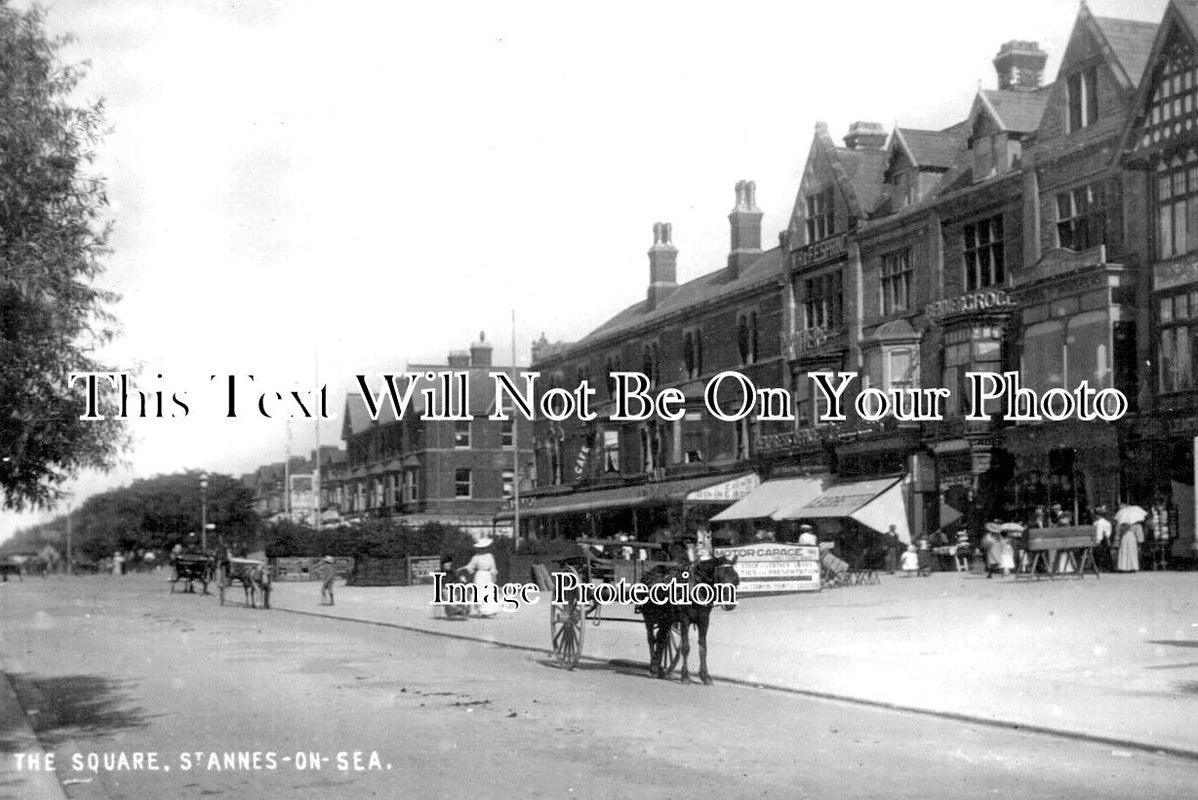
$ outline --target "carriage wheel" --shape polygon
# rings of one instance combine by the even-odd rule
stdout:
[[[225,606],[226,594],[226,582],[222,579],[219,583],[219,601],[221,606]]]
[[[551,641],[555,658],[560,666],[570,670],[576,667],[581,656],[585,617],[582,609],[577,600],[572,600],[565,604],[550,606]]]

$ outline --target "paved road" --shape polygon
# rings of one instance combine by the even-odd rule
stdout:
[[[10,583],[0,588],[0,657],[46,749],[54,751],[68,798],[213,797],[580,797],[923,797],[1191,797],[1198,782],[1198,762],[1113,750],[1109,747],[727,686],[686,686],[647,679],[641,671],[596,667],[564,673],[534,654],[361,624],[217,605],[216,598],[169,594],[158,582],[98,577]],[[95,753],[157,753],[160,771],[74,771],[71,757]],[[259,753],[266,769],[215,769],[207,758],[223,753]],[[378,754],[376,771],[337,770],[338,752]],[[321,769],[297,769],[296,753],[320,753]]]

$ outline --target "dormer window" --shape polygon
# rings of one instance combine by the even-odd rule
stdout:
[[[1079,130],[1096,122],[1098,118],[1097,95],[1097,68],[1093,66],[1068,76],[1066,85],[1068,113],[1067,124],[1068,133]]]
[[[830,186],[818,192],[806,195],[806,223],[807,243],[810,244],[828,237],[834,233],[833,194],[833,187]]]

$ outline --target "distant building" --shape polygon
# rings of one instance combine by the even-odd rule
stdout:
[[[241,481],[254,492],[254,511],[261,517],[268,520],[288,519],[303,524],[313,524],[316,484],[316,451],[312,451],[308,458],[293,456],[289,462],[278,462],[260,467],[253,472],[242,476]],[[336,479],[339,468],[345,461],[345,452],[336,446],[321,446],[321,510],[336,509]]]
[[[514,495],[518,478],[527,491],[533,484],[532,425],[488,419],[494,410],[493,372],[516,373],[525,367],[495,367],[492,362],[492,347],[482,332],[468,351],[451,351],[445,364],[410,364],[405,370],[415,373],[465,372],[469,389],[464,405],[467,419],[452,421],[425,420],[425,384],[418,386],[402,421],[389,401],[382,404],[377,419],[371,420],[364,398],[355,392],[347,395],[342,434],[346,446],[346,460],[336,484],[341,514],[347,518],[387,517],[411,526],[433,521],[455,525],[476,534],[495,532],[495,513]],[[443,400],[440,387],[431,385],[435,404]],[[499,525],[497,533],[510,533],[510,526]]]

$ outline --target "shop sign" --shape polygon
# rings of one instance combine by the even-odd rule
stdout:
[[[1198,282],[1198,256],[1191,256],[1180,260],[1156,265],[1153,269],[1153,291],[1161,291],[1191,284]]]
[[[440,571],[440,556],[412,556],[407,558],[408,566],[408,584],[431,583],[433,574]]]
[[[924,312],[927,317],[934,319],[963,312],[988,310],[994,308],[1013,308],[1015,304],[1006,291],[1001,289],[995,289],[986,291],[975,292],[935,302],[926,306]]]
[[[687,495],[687,501],[712,502],[734,502],[743,498],[759,487],[761,482],[760,478],[755,472],[717,485],[694,491]]]
[[[814,591],[820,588],[820,573],[819,550],[818,546],[769,543],[758,543],[750,545],[715,548],[715,555],[737,559],[735,568],[740,579],[737,592],[744,594],[781,592]]]
[[[781,339],[782,347],[788,359],[794,359],[801,355],[829,348],[844,346],[845,333],[843,329],[838,329],[831,331],[826,327],[817,327],[781,333]]]
[[[847,235],[842,233],[798,248],[792,253],[792,268],[801,268],[845,255],[847,251]]]

